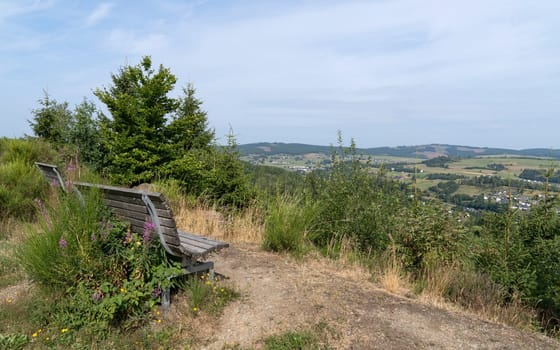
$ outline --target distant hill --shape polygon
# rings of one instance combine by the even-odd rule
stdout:
[[[488,156],[509,155],[513,156],[549,158],[560,160],[560,150],[556,149],[546,149],[540,148],[519,150],[495,148],[434,144],[428,145],[388,147],[364,148],[357,148],[358,154],[377,156],[384,156],[405,157],[427,159],[443,156],[467,158],[481,156]],[[242,155],[273,155],[278,154],[297,155],[313,153],[320,153],[329,155],[334,148],[331,146],[324,146],[294,143],[272,143],[265,142],[261,143],[256,143],[240,145],[239,149]]]

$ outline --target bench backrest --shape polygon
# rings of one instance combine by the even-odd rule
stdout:
[[[36,165],[51,185],[60,186],[65,192],[66,190],[65,184],[59,171],[56,165],[53,165],[44,163],[36,162]]]
[[[74,187],[79,189],[80,191],[94,188],[101,191],[104,204],[108,206],[117,216],[131,224],[131,230],[142,235],[145,229],[144,226],[146,222],[152,222],[155,226],[155,233],[159,238],[162,245],[168,253],[177,256],[183,256],[180,246],[180,241],[175,220],[174,221],[173,213],[167,202],[161,193],[151,192],[125,188],[103,185],[80,182],[74,182]]]
[[[36,165],[51,184],[61,187],[63,191],[68,192],[69,188],[81,198],[81,192],[94,188],[101,191],[104,204],[114,213],[131,225],[131,230],[139,234],[143,234],[145,229],[144,225],[148,222],[152,222],[156,228],[152,238],[158,237],[160,242],[166,251],[172,255],[187,258],[196,258],[229,246],[227,243],[185,232],[179,232],[171,208],[161,193],[152,192],[83,182],[73,182],[71,186],[66,186],[56,165],[36,162]]]

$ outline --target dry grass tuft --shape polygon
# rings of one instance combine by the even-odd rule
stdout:
[[[502,288],[493,282],[487,277],[474,272],[463,271],[457,266],[436,266],[425,270],[422,276],[423,289],[419,299],[424,302],[449,310],[461,310],[490,321],[524,329],[532,328],[532,323],[535,318],[535,311],[528,307],[524,306],[517,295],[513,295],[509,303],[503,304],[504,292]]]
[[[395,244],[392,241],[391,249],[380,257],[377,262],[378,269],[377,273],[379,282],[382,288],[391,293],[404,295],[410,292],[410,279],[408,275],[404,270],[402,263],[397,257]]]
[[[430,265],[425,268],[421,276],[422,288],[421,299],[435,305],[439,305],[441,306],[447,304],[444,300],[446,293],[460,271],[453,265]]]
[[[264,230],[263,218],[258,208],[248,208],[238,213],[225,215],[217,210],[215,206],[203,204],[188,205],[187,201],[181,201],[173,207],[178,227],[183,230],[228,241],[234,243],[244,242],[249,243],[256,243],[261,244]]]

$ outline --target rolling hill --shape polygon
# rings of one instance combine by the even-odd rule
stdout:
[[[412,158],[417,157],[421,159],[429,159],[441,156],[468,158],[484,156],[488,156],[509,155],[519,157],[529,157],[550,158],[560,160],[560,150],[539,148],[518,150],[501,148],[478,147],[436,144],[430,144],[428,145],[387,147],[365,148],[357,148],[357,152],[364,155],[379,156],[408,157]],[[279,143],[264,142],[239,145],[239,149],[242,155],[274,155],[278,154],[297,155],[313,153],[317,153],[329,155],[337,147],[331,146],[325,146],[294,143]]]

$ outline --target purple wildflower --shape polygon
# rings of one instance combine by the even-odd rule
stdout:
[[[39,208],[39,210],[45,221],[49,230],[51,227],[51,221],[44,203],[41,199],[37,198],[35,198],[34,201],[35,205]]]
[[[152,290],[151,294],[152,298],[157,298],[161,295],[162,291],[160,287],[156,287]]]
[[[96,237],[95,233],[93,233],[90,238],[92,242],[97,240],[97,235]]]
[[[67,247],[68,243],[67,242],[64,238],[64,237],[61,236],[61,237],[58,243],[59,247],[63,249]]]
[[[56,180],[52,180],[50,183],[51,187],[52,187],[56,188],[60,186],[59,182]]]
[[[151,239],[151,235],[155,230],[155,224],[149,221],[148,221],[144,223],[144,227],[143,238],[144,242],[148,243]]]
[[[149,221],[148,221],[144,223],[144,229],[147,230],[155,230],[155,224]]]
[[[124,239],[123,243],[126,244],[130,243],[132,240],[132,233],[129,231],[128,231]]]
[[[70,161],[67,166],[67,172],[70,173],[75,171],[76,169],[76,164],[75,166],[74,162]]]
[[[111,223],[106,221],[102,221],[101,223],[100,221],[100,227],[99,238],[102,240],[104,240],[107,234],[107,231],[109,231],[113,228],[112,227]]]
[[[104,295],[103,296],[103,292],[102,292],[98,290],[96,291],[92,294],[92,299],[97,302],[101,300],[102,299]]]

